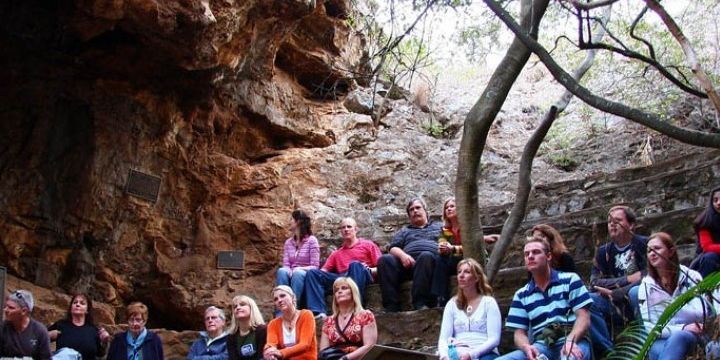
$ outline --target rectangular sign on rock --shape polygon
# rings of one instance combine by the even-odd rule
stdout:
[[[217,269],[244,269],[244,251],[220,251],[217,256]]]
[[[131,169],[128,178],[126,185],[126,192],[132,195],[155,203],[157,201],[161,182],[161,177],[155,176]]]

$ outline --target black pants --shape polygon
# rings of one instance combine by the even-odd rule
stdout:
[[[449,292],[450,284],[450,276],[457,274],[457,266],[462,258],[461,256],[443,255],[436,255],[436,259],[431,291],[433,295],[442,300],[442,303],[438,304],[439,305],[444,306],[451,296]]]
[[[431,285],[435,261],[435,255],[430,252],[424,252],[415,258],[415,265],[411,268],[405,268],[397,257],[391,254],[385,254],[379,259],[378,266],[378,273],[382,296],[383,305],[386,311],[396,312],[400,310],[400,300],[399,291],[401,283],[412,278],[413,284],[411,293],[413,306],[417,309],[423,306],[434,307],[436,303],[436,299],[431,292]]]

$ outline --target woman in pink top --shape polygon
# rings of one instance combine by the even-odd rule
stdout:
[[[312,269],[317,269],[319,266],[320,252],[317,238],[312,235],[311,220],[304,211],[298,209],[292,212],[289,226],[293,236],[286,240],[284,245],[283,260],[282,265],[278,270],[276,274],[276,285],[286,285],[291,287],[299,302],[303,294],[306,271]]]

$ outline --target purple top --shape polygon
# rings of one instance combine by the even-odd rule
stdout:
[[[283,266],[291,269],[300,268],[305,268],[310,269],[319,267],[320,253],[319,244],[317,238],[311,234],[303,239],[299,247],[296,247],[294,236],[286,240],[284,245],[283,260]]]

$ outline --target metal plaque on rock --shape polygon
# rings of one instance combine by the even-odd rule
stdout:
[[[161,177],[156,176],[144,173],[131,169],[128,178],[126,185],[126,192],[132,195],[152,202],[156,202],[158,197],[161,181]]]
[[[217,269],[244,269],[244,251],[220,251],[217,256]]]

